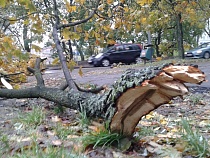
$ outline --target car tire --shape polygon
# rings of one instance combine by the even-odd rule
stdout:
[[[107,59],[103,59],[101,63],[103,65],[101,66],[108,67],[110,65],[110,61]]]
[[[210,57],[210,53],[209,52],[205,52],[204,55],[204,59],[209,59]]]

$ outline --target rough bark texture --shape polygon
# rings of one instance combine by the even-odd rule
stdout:
[[[195,66],[185,66],[168,64],[163,66],[148,67],[140,70],[129,69],[107,90],[103,90],[103,93],[96,94],[84,92],[76,91],[72,89],[68,91],[64,91],[60,89],[52,88],[48,88],[44,86],[43,78],[40,75],[40,71],[34,70],[37,81],[37,86],[29,89],[15,90],[0,89],[0,97],[13,98],[43,98],[54,102],[62,106],[64,106],[81,111],[85,111],[88,117],[101,118],[110,122],[110,127],[111,131],[120,133],[131,136],[137,124],[142,117],[161,105],[170,101],[173,97],[185,95],[189,91],[184,84],[186,82],[198,84],[202,83],[205,79],[205,75]]]

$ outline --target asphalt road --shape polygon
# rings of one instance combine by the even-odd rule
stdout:
[[[104,85],[108,85],[108,86],[114,83],[121,75],[125,70],[129,68],[128,66],[123,66],[121,67],[114,68],[106,67],[96,67],[84,68],[82,69],[83,75],[84,76],[80,76],[78,72],[79,72],[79,69],[76,69],[71,73],[74,80],[79,84],[88,84],[86,83],[92,84],[96,84],[99,86]],[[45,75],[43,75],[44,79],[53,78],[58,78],[56,77],[64,78],[64,76],[62,70],[54,70],[50,69],[45,72]],[[207,62],[191,63],[193,64],[197,64],[201,70],[205,73],[206,77],[206,80],[210,80],[210,62],[208,60]],[[199,86],[206,87],[210,87],[210,81],[209,82],[207,81],[208,82],[204,82]],[[146,67],[143,65],[141,65],[137,67],[136,66],[133,68],[140,69]],[[186,84],[189,86],[194,86],[196,85],[190,84]],[[145,65],[148,66],[148,64]]]

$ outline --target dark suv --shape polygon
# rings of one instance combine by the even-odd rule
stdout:
[[[89,64],[93,64],[95,66],[108,66],[113,63],[117,63],[121,62],[126,64],[135,63],[139,61],[140,61],[140,56],[142,48],[140,44],[126,43],[128,44],[115,44],[114,46],[108,47],[102,51],[103,52],[98,54],[98,55],[90,57],[88,61]]]

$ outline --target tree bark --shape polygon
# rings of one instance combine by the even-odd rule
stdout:
[[[30,48],[31,41],[32,40],[28,38],[28,26],[24,24],[23,29],[23,36],[24,46],[24,50],[28,52],[31,52],[31,46]]]
[[[60,61],[63,71],[66,81],[70,89],[72,89],[70,88],[76,89],[75,85],[74,84],[73,79],[71,75],[67,66],[66,59],[64,56],[62,46],[61,48],[61,44],[58,36],[58,27],[60,19],[59,20],[59,15],[57,7],[57,1],[55,0],[53,0],[54,4],[54,12],[56,19],[56,20],[53,26],[53,34],[52,32],[54,42],[56,46],[56,50],[57,50]]]
[[[176,26],[177,24],[176,29],[177,33],[176,37],[177,35],[177,39],[178,49],[179,55],[183,60],[185,56],[184,55],[183,37],[183,31],[182,24],[181,19],[182,21],[181,13],[178,13],[176,16]]]
[[[156,32],[158,32],[157,35],[157,37],[155,39],[155,51],[156,49],[155,53],[156,51],[156,56],[159,57],[161,56],[159,49],[159,45],[161,41],[161,39],[162,29],[160,29]]]
[[[187,82],[191,83],[200,84],[205,80],[205,74],[196,67],[198,66],[185,66],[168,64],[163,66],[148,67],[140,70],[129,69],[107,90],[103,90],[103,93],[96,94],[77,91],[71,89],[67,92],[57,88],[46,88],[42,77],[40,77],[41,72],[37,70],[33,71],[37,80],[37,86],[33,88],[16,90],[2,89],[0,91],[0,97],[5,98],[43,98],[47,100],[55,102],[59,105],[78,110],[79,111],[85,110],[86,114],[91,118],[101,118],[110,122],[110,131],[120,133],[124,135],[130,136],[133,134],[134,130],[140,119],[151,111],[168,102],[173,98],[177,96],[181,96],[187,93],[189,89],[183,84]]]

